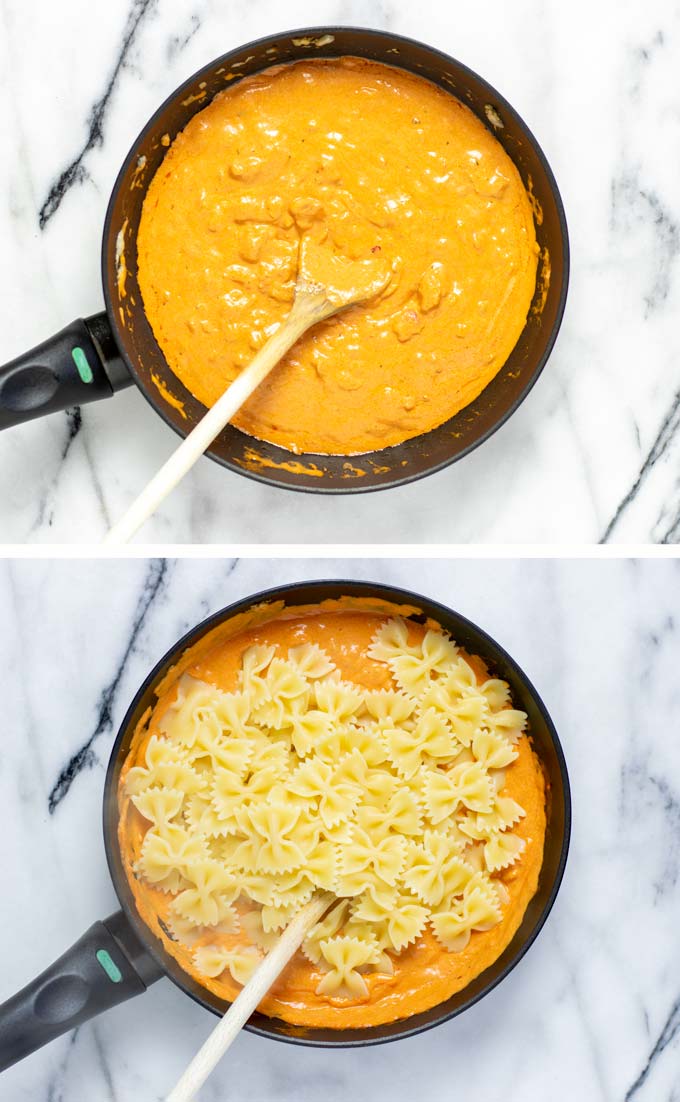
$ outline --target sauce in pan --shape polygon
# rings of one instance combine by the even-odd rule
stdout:
[[[298,453],[358,454],[396,444],[438,426],[473,401],[504,365],[524,326],[535,289],[538,251],[530,201],[516,168],[495,137],[463,103],[422,78],[376,62],[350,57],[282,65],[242,80],[220,93],[174,140],[147,192],[138,234],[139,282],[148,319],[172,371],[203,404],[211,406],[291,309],[301,236],[308,234],[337,256],[355,260],[379,257],[392,265],[391,281],[377,298],[319,325],[302,337],[233,420],[245,432]]]
[[[521,735],[517,743],[518,757],[505,769],[500,794],[518,801],[526,814],[512,830],[524,843],[520,858],[496,874],[505,896],[501,922],[483,931],[473,931],[463,951],[449,952],[439,942],[428,925],[412,944],[393,957],[393,974],[377,970],[364,975],[367,992],[361,999],[319,994],[317,989],[324,972],[299,952],[261,1004],[262,1012],[299,1025],[339,1029],[373,1025],[407,1017],[440,1003],[462,988],[497,959],[512,939],[535,892],[542,862],[545,827],[545,782],[542,768],[527,735]],[[230,638],[223,638],[184,657],[179,672],[223,690],[236,691],[244,650],[255,645],[276,646],[278,655],[285,656],[289,648],[318,643],[346,680],[371,690],[394,687],[388,668],[367,656],[372,638],[387,618],[377,613],[352,610],[325,611],[318,607],[315,612],[290,614],[263,624],[246,625]],[[250,945],[248,934],[243,929],[223,934],[208,931],[188,946],[170,935],[173,927],[172,893],[150,884],[135,870],[149,824],[130,800],[125,784],[130,768],[143,764],[149,740],[164,730],[164,717],[176,699],[179,680],[172,675],[161,688],[157,706],[141,722],[122,772],[120,787],[120,841],[123,861],[140,915],[186,972],[221,998],[232,1001],[240,989],[228,970],[212,979],[198,973],[193,954],[201,944],[229,948]],[[465,655],[480,686],[489,675],[481,659]],[[419,644],[428,628],[411,622],[408,627],[409,644]],[[243,900],[236,904],[242,914]]]

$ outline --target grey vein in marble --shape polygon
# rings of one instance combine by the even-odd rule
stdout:
[[[48,796],[48,808],[51,816],[67,795],[74,781],[83,769],[90,768],[95,761],[92,746],[103,733],[112,731],[112,710],[121,681],[130,657],[134,654],[135,645],[150,610],[166,585],[170,567],[167,559],[149,560],[147,577],[137,607],[125,649],[109,683],[102,690],[99,702],[97,719],[94,730],[62,769]]]
[[[625,1094],[624,1102],[630,1102],[637,1097],[651,1074],[658,1059],[680,1034],[680,997],[674,1004],[659,1036],[656,1041],[642,1070],[632,1085]],[[676,1096],[674,1091],[669,1097],[669,1102],[673,1101]]]
[[[76,184],[82,183],[87,174],[84,162],[87,155],[95,146],[101,146],[104,139],[104,124],[106,113],[120,74],[123,69],[141,23],[149,13],[157,4],[158,0],[133,0],[124,29],[121,48],[115,61],[111,75],[101,96],[92,107],[87,120],[88,133],[82,148],[53,183],[39,211],[39,223],[41,230],[45,229],[48,223],[58,210],[68,190]]]
[[[633,484],[617,507],[613,517],[608,524],[600,541],[602,543],[609,543],[617,525],[625,512],[635,500],[650,473],[655,465],[675,443],[680,432],[680,390],[675,396],[649,452],[648,452]],[[680,539],[680,498],[669,518],[666,514],[670,507],[664,504],[659,521],[659,525],[655,531],[658,543],[677,543]]]

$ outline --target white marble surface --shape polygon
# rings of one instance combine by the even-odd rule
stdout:
[[[242,42],[278,29],[333,21],[384,27],[434,43],[479,70],[514,103],[541,141],[561,186],[571,231],[573,274],[565,324],[548,368],[522,408],[492,440],[456,466],[413,486],[359,498],[310,497],[260,486],[203,460],[145,531],[151,542],[349,542],[449,542],[676,542],[680,533],[680,394],[678,379],[680,200],[676,184],[680,128],[677,58],[680,45],[680,8],[669,0],[634,3],[563,4],[558,0],[496,0],[452,7],[444,0],[290,0],[285,6],[266,0],[233,5],[216,0],[64,0],[56,6],[37,0],[5,0],[0,7],[0,234],[1,360],[9,359],[73,318],[100,310],[99,242],[107,200],[123,155],[148,116],[177,84],[211,58]],[[127,391],[109,402],[83,408],[82,420],[64,413],[4,433],[0,441],[0,538],[11,542],[96,541],[168,455],[177,439],[136,392]],[[56,204],[54,186],[70,165],[72,180]]]
[[[680,753],[677,730],[680,641],[680,565],[673,561],[393,561],[337,560],[145,561],[0,561],[0,621],[4,625],[0,683],[3,706],[3,752],[0,761],[0,860],[3,871],[0,1001],[22,986],[97,919],[113,912],[116,902],[106,869],[99,822],[104,773],[112,738],[132,696],[152,665],[183,631],[213,610],[271,584],[314,577],[378,578],[432,595],[474,619],[506,646],[534,681],[557,725],[569,763],[575,804],[572,849],[561,894],[541,936],[522,963],[498,989],[460,1018],[414,1039],[368,1050],[330,1052],[295,1048],[243,1034],[201,1096],[202,1102],[344,1102],[351,1098],[379,1102],[448,1102],[453,1098],[509,1102],[677,1102],[680,1061],[680,987],[678,933],[680,898]],[[161,1099],[215,1022],[165,979],[144,994],[38,1052],[0,1077],[1,1102],[150,1102]]]

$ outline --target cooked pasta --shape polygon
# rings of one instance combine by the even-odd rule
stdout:
[[[470,661],[442,630],[428,630],[413,641],[404,620],[391,617],[374,633],[366,655],[385,669],[389,687],[371,688],[345,678],[321,645],[305,643],[287,649],[258,643],[243,649],[235,691],[224,691],[185,672],[155,734],[148,737],[142,763],[127,769],[124,791],[147,824],[135,872],[143,880],[171,896],[170,915],[175,938],[192,948],[196,972],[209,979],[228,973],[236,983],[244,983],[298,908],[320,890],[333,892],[339,901],[307,936],[301,951],[319,971],[316,995],[353,1002],[368,997],[367,976],[393,972],[394,960],[429,928],[444,952],[463,952],[474,931],[485,932],[501,922],[509,896],[498,874],[522,858],[526,840],[512,832],[526,812],[516,800],[503,794],[506,771],[512,768],[527,716],[513,707],[505,681],[478,678]],[[216,934],[239,934],[238,942],[226,946]]]

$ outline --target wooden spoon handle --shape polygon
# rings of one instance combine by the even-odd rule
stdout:
[[[307,933],[323,915],[335,898],[329,894],[315,895],[310,902],[300,909],[284,931],[279,941],[267,955],[193,1059],[174,1088],[167,1097],[166,1102],[190,1102],[236,1037],[245,1023],[257,1007],[280,973],[299,947]]]
[[[120,520],[114,524],[103,540],[103,544],[116,545],[125,543],[131,538],[205,451],[228,422],[272,369],[305,331],[317,321],[317,315],[304,300],[295,303],[286,321],[270,338],[248,366],[226,390],[179,446],[135,500]]]

